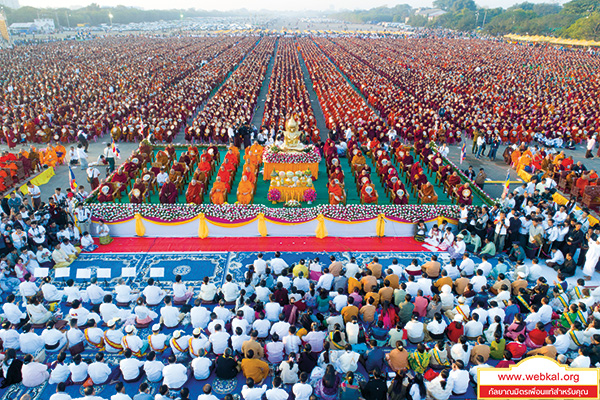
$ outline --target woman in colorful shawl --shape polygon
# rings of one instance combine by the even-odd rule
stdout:
[[[326,369],[322,379],[318,381],[315,387],[315,392],[319,397],[320,399],[327,400],[337,400],[338,398],[337,394],[340,380],[337,374],[333,365],[328,365]]]
[[[355,384],[354,374],[352,371],[348,371],[345,376],[343,381],[340,386],[339,397],[340,400],[358,400],[361,396],[360,388],[358,384]]]
[[[577,304],[571,304],[568,309],[566,306],[565,309],[563,313],[560,318],[560,322],[565,328],[570,329],[571,326],[574,322],[579,320],[578,315],[578,308]]]
[[[423,374],[429,365],[430,361],[431,355],[426,349],[423,343],[418,343],[416,351],[408,355],[408,360],[410,368],[416,372]]]

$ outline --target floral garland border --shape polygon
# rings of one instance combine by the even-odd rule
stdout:
[[[139,214],[143,217],[158,222],[183,222],[196,218],[202,213],[214,220],[226,223],[238,223],[247,221],[262,214],[274,221],[289,223],[303,223],[314,219],[321,215],[329,219],[347,222],[358,222],[375,219],[383,213],[387,218],[400,222],[415,223],[421,220],[430,220],[440,218],[456,219],[459,215],[459,207],[454,205],[320,205],[312,207],[290,208],[271,208],[265,205],[255,204],[246,205],[234,204],[215,205],[211,204],[130,204],[108,203],[92,203],[87,205],[92,211],[94,220],[103,220],[107,222],[121,222],[133,218],[135,214]]]

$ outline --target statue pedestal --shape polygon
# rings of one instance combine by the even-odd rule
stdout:
[[[318,178],[318,174],[319,164],[321,160],[321,156],[318,150],[314,147],[305,152],[285,152],[273,147],[264,149],[263,158],[264,167],[263,172],[263,180],[270,180],[272,171],[291,171],[293,172],[310,170],[314,181]]]

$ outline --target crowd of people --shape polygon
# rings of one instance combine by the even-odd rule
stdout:
[[[4,277],[2,289],[8,293],[3,307],[5,321],[0,332],[4,351],[2,388],[17,383],[33,388],[47,382],[57,386],[57,398],[67,399],[66,385],[84,385],[85,398],[94,398],[94,386],[113,383],[118,398],[129,399],[133,391],[122,384],[139,383],[144,376],[149,383],[160,383],[157,395],[148,396],[148,383],[139,384],[139,399],[188,398],[191,386],[204,385],[199,399],[216,399],[210,378],[229,380],[243,374],[242,399],[285,399],[292,392],[296,399],[424,399],[445,400],[453,396],[463,396],[476,384],[478,367],[506,367],[528,356],[543,354],[570,366],[584,368],[600,364],[600,290],[589,291],[581,278],[576,284],[568,284],[562,271],[551,285],[534,266],[525,267],[517,251],[497,258],[495,265],[489,262],[495,256],[489,251],[480,253],[481,263],[476,263],[469,252],[451,253],[451,258],[442,253],[404,265],[396,259],[359,262],[355,259],[304,260],[288,265],[285,254],[275,253],[269,260],[259,253],[238,283],[228,274],[220,286],[206,276],[200,286],[189,285],[178,275],[172,284],[159,284],[151,278],[136,291],[121,279],[115,287],[100,286],[95,277],[81,289],[71,279],[63,286],[51,278],[35,279],[25,268],[22,279]],[[104,357],[118,354],[118,365],[110,365]],[[53,240],[50,236],[33,236],[32,241]],[[56,357],[49,366],[43,362],[48,356]],[[138,333],[146,328],[152,332],[146,337]],[[517,258],[516,267],[505,262]],[[463,232],[457,241],[466,241]],[[16,285],[10,286],[10,279],[16,279]],[[450,226],[444,231],[453,234]]]

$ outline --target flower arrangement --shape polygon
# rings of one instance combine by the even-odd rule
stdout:
[[[284,207],[293,208],[297,208],[301,207],[301,203],[299,201],[295,200],[288,200],[284,205]]]
[[[270,189],[267,196],[268,200],[272,202],[278,202],[281,198],[281,192],[277,189]]]
[[[321,156],[318,149],[314,146],[310,146],[303,152],[284,152],[276,146],[266,147],[263,153],[263,162],[268,163],[319,163],[321,160]]]
[[[132,204],[92,203],[88,205],[95,219],[101,219],[111,223],[133,218],[134,213],[139,213],[145,218],[166,222],[187,220],[195,218],[202,212],[208,217],[227,222],[237,222],[247,220],[255,217],[262,212],[266,217],[282,221],[299,223],[311,220],[322,214],[328,218],[345,221],[358,221],[376,218],[380,214],[384,214],[389,218],[413,223],[421,219],[430,220],[440,217],[455,219],[459,217],[459,207],[455,205],[363,205],[359,204],[347,205],[319,205],[314,207],[298,208],[271,208],[267,206],[258,204],[225,204],[221,205],[207,204]]]
[[[303,197],[304,201],[305,201],[310,203],[316,200],[317,196],[317,194],[315,190],[313,189],[308,189],[304,191]]]

